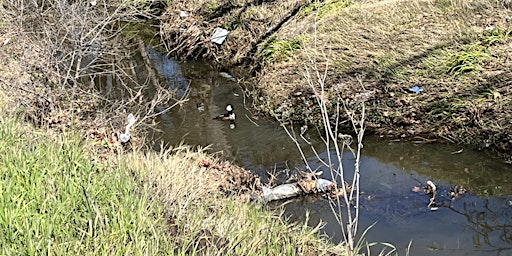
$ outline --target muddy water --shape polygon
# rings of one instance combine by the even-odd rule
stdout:
[[[400,255],[405,255],[405,250],[411,241],[411,255],[512,255],[512,167],[483,153],[449,145],[394,142],[381,138],[365,137],[361,170],[361,188],[360,231],[376,222],[364,238],[370,242],[386,242],[396,245]],[[163,131],[158,139],[172,145],[183,143],[194,145],[209,146],[211,152],[221,152],[222,156],[243,166],[266,178],[265,172],[275,172],[285,177],[287,173],[279,171],[302,166],[301,158],[293,143],[276,123],[256,117],[245,107],[250,105],[237,83],[220,75],[214,67],[202,62],[188,62],[171,72],[180,72],[189,84],[189,97],[186,103],[162,116],[159,128]],[[342,240],[339,227],[334,218],[328,200],[320,196],[309,196],[290,200],[286,206],[286,212],[292,219],[304,220],[308,210],[310,225],[314,226],[322,220],[326,223],[324,230],[336,243]],[[422,191],[414,192],[413,187],[423,187],[428,179],[437,183],[439,193],[436,199],[439,209],[435,211],[427,210],[428,198]],[[232,104],[236,115],[235,128],[231,130],[230,123],[211,119],[224,111],[227,104]],[[468,189],[468,193],[453,200],[446,195],[447,191],[456,184]],[[353,159],[347,154],[343,164],[349,174],[353,168]],[[311,151],[305,151],[313,168],[318,162]],[[372,247],[372,254],[376,256],[383,246]],[[321,157],[326,158],[329,153],[320,151]],[[323,178],[330,178],[326,171]]]

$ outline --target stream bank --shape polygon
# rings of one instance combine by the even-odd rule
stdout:
[[[491,150],[508,162],[512,161],[512,103],[512,64],[508,53],[512,51],[511,28],[511,3],[507,1],[427,1],[423,0],[405,1],[400,0],[336,1],[206,1],[172,1],[162,19],[162,35],[170,55],[178,59],[201,58],[213,60],[254,86],[247,89],[255,99],[254,107],[277,118],[288,117],[296,122],[317,125],[314,97],[304,78],[304,66],[317,67],[328,74],[325,84],[331,90],[337,89],[340,94],[331,94],[331,101],[346,100],[363,91],[373,92],[373,96],[368,102],[367,132],[399,139],[429,142],[435,141],[466,145],[478,149]],[[212,32],[217,27],[225,28],[230,32],[222,45],[209,42]],[[311,109],[310,115],[304,116],[304,109]]]

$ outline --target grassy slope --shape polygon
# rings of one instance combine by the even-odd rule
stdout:
[[[137,152],[121,155],[117,165],[95,162],[83,147],[95,148],[75,136],[54,135],[25,126],[11,120],[0,120],[0,186],[2,193],[0,200],[0,245],[2,255],[38,255],[42,254],[59,255],[187,255],[200,252],[206,255],[320,255],[332,253],[342,254],[344,250],[342,246],[336,247],[315,235],[317,231],[306,226],[287,224],[270,211],[259,205],[251,205],[228,198],[218,190],[220,186],[226,188],[226,177],[221,176],[226,169],[242,171],[239,167],[220,162],[200,151],[192,151],[186,147],[175,149],[161,154]],[[209,169],[199,165],[205,159],[213,166]]]
[[[135,153],[128,155],[126,159],[127,163],[139,176],[141,180],[147,181],[153,189],[151,194],[161,196],[168,211],[171,228],[179,252],[202,251],[209,255],[322,255],[334,253],[338,255],[344,255],[344,247],[332,245],[316,235],[316,229],[312,229],[303,225],[290,224],[283,221],[283,215],[279,218],[260,204],[249,204],[241,202],[247,200],[244,194],[240,194],[243,184],[238,182],[243,179],[245,170],[225,162],[221,162],[201,151],[192,151],[187,146],[160,153],[149,153],[145,154]],[[220,193],[219,187],[233,196],[227,198],[224,193]],[[205,162],[209,163],[209,167],[204,167]]]
[[[0,208],[4,210],[0,215],[0,249],[2,255],[78,255],[82,254],[107,255],[154,255],[168,252],[172,248],[164,231],[163,207],[143,193],[131,175],[119,167],[97,164],[88,159],[78,138],[59,135],[49,137],[40,131],[34,131],[11,120],[1,120],[0,125],[0,157],[2,161],[0,167],[0,186],[2,193]]]
[[[328,1],[315,12],[305,7],[301,15],[279,32],[276,38],[286,47],[278,47],[274,44],[267,44],[262,57],[280,56],[267,61],[259,77],[259,87],[266,96],[258,105],[280,115],[285,111],[299,120],[303,118],[303,102],[308,100],[308,95],[297,98],[288,96],[305,87],[303,76],[303,65],[309,58],[314,59],[321,69],[328,62],[328,86],[337,86],[343,93],[343,98],[349,98],[362,90],[355,78],[357,74],[364,74],[364,88],[375,93],[375,97],[368,102],[371,107],[367,123],[373,132],[405,137],[443,138],[458,143],[465,143],[478,147],[489,147],[510,156],[512,149],[512,124],[509,117],[512,113],[512,64],[509,55],[512,49],[510,11],[503,3],[489,0],[479,1],[446,0],[440,1],[415,0],[411,1],[386,0],[382,1],[355,1],[343,8],[335,8],[339,1]],[[299,38],[304,38],[302,47],[291,47],[289,43]],[[416,95],[409,90],[413,85],[425,89],[422,93]],[[312,24],[316,24],[316,37]]]

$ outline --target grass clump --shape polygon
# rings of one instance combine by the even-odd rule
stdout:
[[[351,1],[331,0],[327,0],[329,1],[313,1],[303,6],[300,13],[303,16],[307,16],[311,14],[316,11],[318,12],[318,18],[322,18],[330,14],[335,13],[339,11],[343,8],[350,6],[352,4]]]
[[[305,34],[300,36],[297,36],[292,38],[286,39],[279,39],[274,36],[270,38],[265,42],[261,48],[260,52],[258,53],[258,57],[264,62],[271,63],[277,61],[281,61],[290,58],[294,53],[302,48],[302,43],[306,38]]]
[[[479,44],[475,44],[464,47],[461,52],[457,53],[454,57],[454,59],[448,66],[448,73],[455,75],[476,70],[481,65],[483,61],[488,55],[486,51],[486,48]]]
[[[502,44],[508,41],[512,35],[512,29],[506,29],[494,28],[488,30],[484,32],[484,36],[481,40],[484,46],[488,46],[487,47],[495,45]]]
[[[163,232],[162,217],[162,205],[143,194],[133,178],[121,168],[99,165],[88,159],[78,138],[64,135],[50,136],[25,128],[11,120],[0,120],[0,189],[2,193],[0,200],[0,243],[0,255],[79,255],[83,254],[104,255],[159,255],[171,249]]]

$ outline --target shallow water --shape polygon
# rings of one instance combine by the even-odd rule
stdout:
[[[408,245],[412,240],[411,255],[512,255],[512,173],[511,166],[480,152],[449,145],[435,144],[419,144],[400,142],[392,142],[384,138],[366,136],[361,165],[361,186],[360,231],[376,222],[366,235],[365,240],[391,243],[397,247],[400,255],[404,255]],[[209,146],[211,152],[221,152],[222,156],[260,175],[265,181],[267,171],[287,175],[281,170],[303,166],[301,158],[294,144],[277,124],[261,118],[256,120],[246,108],[250,103],[236,82],[219,75],[219,70],[203,62],[188,62],[180,64],[183,76],[189,83],[189,100],[180,107],[175,108],[161,117],[159,127],[163,132],[159,139],[168,144],[175,145],[182,142],[193,145]],[[286,212],[294,220],[305,220],[307,210],[309,214],[309,224],[314,226],[323,220],[326,224],[324,230],[336,243],[342,239],[327,199],[320,196],[308,196],[290,200],[286,205]],[[414,186],[423,187],[429,178],[439,186],[436,200],[440,208],[436,211],[427,210],[428,196],[421,192],[412,192]],[[235,129],[231,129],[228,123],[211,119],[222,112],[227,104],[233,104],[237,116]],[[454,185],[462,185],[470,192],[452,201],[445,193]],[[350,173],[353,168],[353,158],[347,154],[343,156],[345,172]],[[310,165],[317,166],[318,162],[311,151],[305,151]],[[377,255],[383,246],[374,246],[371,253]],[[320,150],[321,157],[327,157],[327,152]],[[324,170],[324,178],[330,178],[328,173]]]

